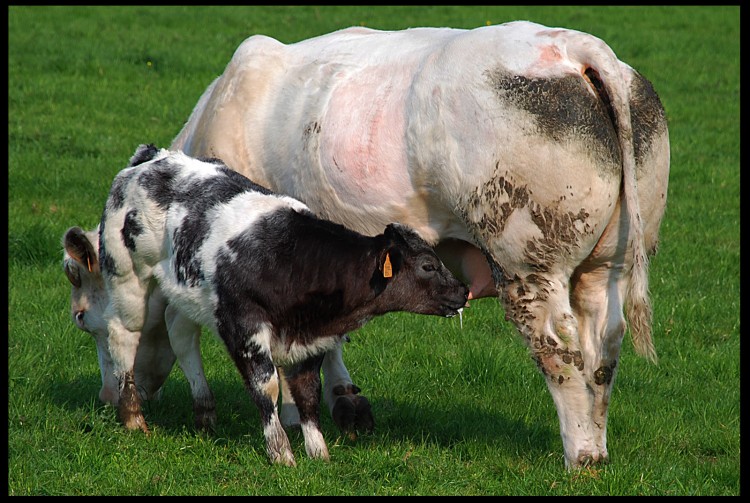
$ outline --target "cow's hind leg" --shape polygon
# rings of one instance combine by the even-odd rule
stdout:
[[[626,324],[623,314],[623,301],[628,279],[622,274],[621,267],[613,267],[605,263],[594,268],[591,263],[584,263],[576,272],[571,281],[571,300],[575,314],[578,320],[580,341],[586,367],[584,373],[587,385],[592,390],[593,398],[592,423],[596,447],[595,458],[602,461],[608,461],[607,440],[606,442],[608,406],[616,372]]]
[[[291,466],[297,466],[288,438],[281,424],[277,410],[277,402],[279,394],[279,375],[271,357],[270,342],[273,336],[271,328],[266,325],[259,325],[257,330],[250,330],[219,321],[219,333],[244,380],[245,385],[252,399],[259,411],[266,444],[267,453],[271,462]],[[221,325],[226,325],[223,331]]]
[[[590,386],[591,363],[586,361],[583,348],[579,338],[578,320],[574,315],[570,304],[568,284],[561,275],[531,273],[523,277],[515,274],[512,280],[506,278],[498,288],[502,293],[507,316],[514,322],[525,339],[533,357],[544,376],[558,413],[566,463],[569,468],[580,467],[603,461],[598,442],[599,435],[593,421],[595,390]]]
[[[284,372],[289,391],[295,402],[299,415],[300,425],[304,436],[306,451],[309,457],[329,460],[329,453],[319,425],[321,389],[320,373],[323,354],[309,358],[296,364],[285,367]]]
[[[193,402],[194,417],[196,428],[204,430],[212,430],[216,424],[215,400],[207,382],[202,364],[200,349],[200,341],[201,331],[200,326],[192,321],[187,317],[179,313],[177,309],[170,305],[166,309],[165,316],[170,342],[179,364],[190,385]]]
[[[334,421],[341,431],[349,435],[351,439],[356,438],[356,431],[363,431],[368,432],[374,430],[374,421],[370,404],[367,398],[360,394],[360,388],[353,384],[349,373],[343,361],[342,352],[343,341],[348,341],[348,336],[343,336],[336,346],[326,353],[322,363],[324,397]]]

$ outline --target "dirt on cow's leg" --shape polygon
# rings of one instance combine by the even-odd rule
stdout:
[[[545,277],[540,274],[533,274],[523,278],[516,275],[509,279],[504,277],[502,292],[507,317],[515,324],[523,336],[539,369],[543,374],[557,410],[564,450],[566,468],[575,468],[592,465],[606,459],[596,440],[601,438],[594,421],[595,400],[596,392],[589,383],[587,376],[589,372],[579,340],[578,321],[571,311],[567,286],[553,277]]]

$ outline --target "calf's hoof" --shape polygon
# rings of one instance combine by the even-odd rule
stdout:
[[[296,467],[296,462],[293,453],[288,449],[283,449],[280,451],[275,452],[269,451],[268,453],[271,464],[278,464],[286,466]]]
[[[146,434],[151,434],[146,424],[144,416],[140,413],[132,414],[128,411],[123,411],[121,408],[120,413],[120,417],[123,424],[127,430],[135,430],[139,429]]]
[[[334,388],[333,393],[337,396],[332,409],[332,418],[341,431],[347,434],[352,440],[356,439],[357,431],[371,432],[374,428],[374,420],[369,401],[366,397],[359,395],[360,389],[353,384],[345,386],[341,385]]]
[[[215,431],[217,420],[215,409],[211,408],[211,409],[196,407],[194,407],[195,427],[198,430],[206,432],[211,432]]]

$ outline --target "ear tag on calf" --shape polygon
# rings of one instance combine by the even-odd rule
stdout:
[[[388,278],[392,277],[392,267],[389,254],[387,252],[385,261],[383,267],[383,276],[384,278]]]
[[[92,272],[92,269],[90,259],[88,255],[87,256],[87,261],[88,271],[91,272]]]

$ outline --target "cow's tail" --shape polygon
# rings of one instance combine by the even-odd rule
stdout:
[[[583,75],[609,105],[609,110],[618,136],[623,166],[623,179],[624,209],[627,213],[629,224],[629,242],[633,255],[633,263],[625,300],[625,309],[634,346],[637,353],[656,363],[657,357],[652,338],[652,312],[648,284],[648,257],[646,251],[642,219],[639,206],[635,156],[633,142],[633,131],[630,110],[630,95],[625,78],[622,74],[622,66],[611,49],[603,41],[596,39],[594,45],[589,38],[588,43],[580,45],[576,55],[582,66]],[[574,47],[569,47],[569,57],[571,51]]]

